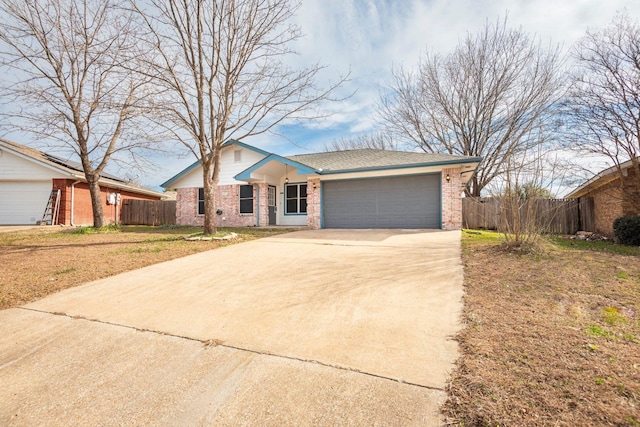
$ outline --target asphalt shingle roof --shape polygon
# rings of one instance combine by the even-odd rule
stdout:
[[[55,156],[25,145],[20,144],[0,137],[0,148],[4,147],[43,163],[48,164],[71,174],[84,176],[83,166],[77,162]],[[152,192],[157,193],[156,191],[107,173],[101,173],[101,179],[107,179],[121,183],[134,190],[139,190],[145,192]]]
[[[393,151],[366,148],[350,150],[298,155],[288,156],[286,158],[311,167],[317,170],[321,169],[324,171],[342,171],[375,168],[383,168],[397,166],[419,165],[426,164],[445,164],[450,162],[479,161],[477,157],[470,157],[444,154],[428,153]]]
[[[72,172],[77,172],[84,173],[82,165],[78,162],[73,161],[55,156],[41,151],[34,148],[1,138],[0,139],[0,146],[4,146],[11,149],[16,152],[23,154],[36,160],[62,168]],[[104,173],[100,176],[122,182],[128,182],[124,180],[109,174]]]

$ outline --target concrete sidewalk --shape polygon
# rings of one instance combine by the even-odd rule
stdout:
[[[367,425],[439,425],[438,407],[445,398],[444,385],[458,350],[451,338],[458,329],[462,291],[459,232],[318,230],[297,232],[236,245],[160,264],[70,289],[19,309],[0,312],[0,383],[10,385],[0,390],[0,424],[156,424]]]

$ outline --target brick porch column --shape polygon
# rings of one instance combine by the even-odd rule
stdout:
[[[259,203],[256,203],[257,214],[258,222],[261,227],[269,226],[268,205],[268,184],[265,182],[261,182],[255,184],[259,193]]]
[[[442,170],[442,178],[441,182],[442,188],[442,229],[447,230],[456,230],[462,228],[462,191],[461,168],[447,168]],[[448,174],[450,178],[449,182],[446,179]]]
[[[321,209],[320,202],[321,186],[320,179],[316,177],[309,177],[307,180],[307,224],[310,229],[320,229],[321,224],[320,220],[321,216]]]

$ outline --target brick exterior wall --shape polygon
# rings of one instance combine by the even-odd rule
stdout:
[[[628,175],[625,179],[625,189],[627,193],[623,193],[620,178],[616,178],[615,180],[592,191],[586,194],[585,197],[593,197],[594,201],[594,209],[595,231],[600,234],[610,237],[614,237],[613,232],[613,222],[619,217],[640,215],[640,208],[631,201],[631,197],[634,197],[635,188],[634,171],[629,169]]]
[[[462,228],[462,193],[463,189],[461,177],[461,168],[447,168],[442,170],[442,178],[441,182],[442,188],[442,229],[447,230],[457,230]],[[450,178],[449,182],[445,179],[448,174]]]
[[[179,225],[204,226],[204,217],[199,215],[198,214],[198,188],[179,188],[176,192],[176,199],[177,203],[176,208],[176,224]]]
[[[216,190],[217,209],[221,209],[224,213],[216,217],[218,226],[230,226],[234,227],[251,226],[268,226],[268,185],[264,183],[254,184],[254,213],[249,215],[239,214],[239,185],[219,185]],[[446,230],[456,230],[462,228],[462,184],[460,172],[461,168],[449,168],[442,171],[442,228]],[[180,225],[203,226],[204,216],[198,214],[198,188],[179,188],[177,192],[176,224]],[[321,182],[319,177],[308,177],[307,182],[307,226],[311,229],[321,229]],[[448,173],[451,181],[447,182],[445,178]],[[259,190],[259,201],[257,196]]]
[[[321,188],[320,179],[314,177],[312,178],[308,178],[307,183],[307,224],[310,229],[320,229],[321,225],[321,211],[320,200]]]
[[[102,205],[106,224],[121,223],[121,213],[122,201],[127,199],[146,200],[159,200],[159,197],[144,195],[101,185],[100,189]],[[73,188],[73,225],[93,225],[93,213],[89,188],[88,183],[78,183]],[[71,225],[72,201],[72,184],[76,181],[69,179],[53,179],[52,190],[61,190],[61,200],[58,219],[58,224]],[[121,194],[121,204],[117,205],[111,205],[107,204],[108,193],[117,193]]]
[[[240,214],[239,191],[241,185],[218,185],[216,189],[216,210],[222,210],[222,215],[216,215],[216,225],[223,227],[236,227],[257,226],[257,214],[258,210],[256,205],[257,187],[260,187],[260,225],[264,226],[268,224],[268,212],[267,208],[268,196],[266,184],[257,184],[254,188],[254,210],[253,214]],[[176,224],[181,225],[204,226],[204,215],[198,215],[198,188],[192,187],[190,188],[181,188],[177,189],[177,197]]]
[[[624,188],[625,196],[622,201],[622,207],[624,216],[633,216],[640,215],[640,179],[636,177],[636,173],[634,169],[630,168],[627,171],[627,175],[624,180]]]

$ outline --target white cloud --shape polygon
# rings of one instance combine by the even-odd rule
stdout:
[[[640,1],[636,0],[432,0],[304,0],[295,20],[305,35],[294,47],[300,54],[292,59],[294,65],[312,64],[318,62],[329,66],[321,75],[321,80],[331,80],[351,69],[351,81],[340,91],[343,95],[358,91],[347,100],[323,106],[324,111],[335,111],[334,115],[319,121],[280,128],[290,139],[265,134],[246,141],[267,150],[285,154],[321,150],[323,145],[341,134],[371,131],[375,124],[373,116],[380,89],[390,80],[391,66],[414,66],[425,49],[446,54],[469,32],[474,33],[488,21],[494,21],[508,11],[510,26],[522,26],[525,30],[542,38],[569,47],[589,28],[605,27],[619,10],[626,8],[630,16],[640,17]],[[192,161],[167,159],[159,175],[141,178],[146,183],[160,183],[177,173],[182,165]]]
[[[300,54],[297,59],[300,64],[320,62],[329,66],[322,78],[330,78],[351,69],[351,80],[342,89],[342,95],[356,90],[356,95],[345,101],[324,106],[328,110],[334,110],[336,114],[317,123],[301,124],[310,131],[325,132],[333,127],[345,128],[354,133],[372,130],[375,125],[373,115],[381,88],[390,81],[392,66],[414,66],[425,49],[443,54],[450,52],[467,33],[474,33],[483,27],[487,21],[492,22],[508,13],[510,26],[520,27],[544,41],[562,45],[567,50],[590,28],[602,28],[610,22],[618,11],[625,9],[632,16],[640,16],[640,2],[631,0],[576,0],[563,2],[556,0],[403,0],[304,0],[295,20],[306,36],[295,45]]]

